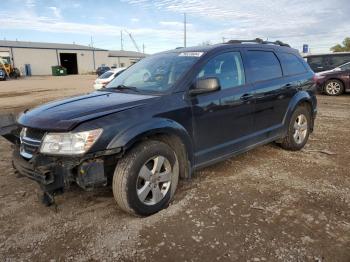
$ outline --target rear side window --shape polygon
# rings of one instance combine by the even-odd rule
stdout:
[[[250,69],[252,80],[255,82],[274,79],[277,78],[282,77],[282,70],[278,59],[274,53],[269,51],[247,51],[248,64]]]
[[[286,75],[294,75],[301,74],[306,72],[306,70],[303,64],[298,58],[298,57],[292,54],[284,53],[280,54],[280,55],[282,67],[285,74]]]

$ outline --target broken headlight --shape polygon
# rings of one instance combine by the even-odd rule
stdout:
[[[80,132],[58,133],[47,133],[44,137],[40,150],[41,153],[60,155],[78,155],[87,152],[98,139],[102,133],[103,129],[97,129],[93,130]]]

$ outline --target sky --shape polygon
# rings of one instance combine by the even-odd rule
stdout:
[[[90,45],[92,40],[94,47],[115,50],[121,50],[120,31],[123,30],[123,44],[124,50],[137,51],[126,32],[131,33],[140,49],[145,45],[145,52],[150,54],[183,46],[183,13],[187,15],[187,46],[195,46],[206,43],[216,44],[231,39],[253,39],[258,37],[263,39],[273,41],[277,39],[288,43],[293,47],[301,50],[303,44],[308,44],[312,53],[328,52],[331,46],[341,42],[346,36],[350,36],[350,0],[344,0],[235,0],[122,0],[118,1],[90,0],[8,0],[1,1],[0,12],[0,39],[26,41],[33,41]]]

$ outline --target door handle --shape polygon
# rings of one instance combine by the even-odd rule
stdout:
[[[240,99],[245,101],[250,99],[254,96],[252,94],[246,93],[248,94],[243,94],[240,98]]]

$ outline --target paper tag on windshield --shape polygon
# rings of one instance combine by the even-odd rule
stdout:
[[[178,55],[180,56],[195,57],[199,57],[203,55],[203,52],[183,52]]]

